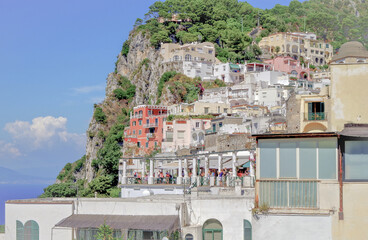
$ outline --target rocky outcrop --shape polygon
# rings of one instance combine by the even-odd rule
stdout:
[[[103,145],[103,139],[99,137],[100,132],[107,133],[120,113],[122,108],[132,107],[143,104],[155,104],[157,100],[157,87],[160,77],[167,71],[173,71],[182,72],[182,63],[170,62],[164,63],[159,51],[151,46],[149,36],[141,32],[131,32],[129,39],[129,52],[126,57],[120,53],[117,60],[115,73],[110,73],[107,78],[106,89],[106,96],[103,102],[97,105],[102,108],[107,116],[107,124],[102,124],[98,123],[92,117],[87,133],[86,158],[86,171],[85,178],[89,183],[94,177],[94,170],[92,166],[92,161],[97,158],[98,151]],[[118,83],[120,75],[125,76],[136,86],[136,94],[133,101],[128,106],[113,97],[113,91],[119,87]],[[170,99],[165,99],[165,102],[170,102]]]

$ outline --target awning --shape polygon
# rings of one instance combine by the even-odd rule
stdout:
[[[103,215],[81,214],[74,214],[64,219],[55,225],[56,227],[77,228],[98,228],[105,223],[107,225],[114,229],[130,229],[141,230],[160,231],[164,231],[166,230],[170,233],[180,228],[180,220],[178,216],[172,215],[143,215],[139,216],[127,215]]]
[[[235,64],[229,64],[230,68],[233,69],[240,69],[239,65]]]
[[[245,163],[242,167],[246,168],[250,168],[250,161],[249,161]]]

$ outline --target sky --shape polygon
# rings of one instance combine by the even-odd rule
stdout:
[[[31,176],[55,179],[58,173],[67,162],[73,162],[85,154],[86,131],[93,113],[93,104],[101,102],[105,95],[106,76],[113,71],[116,58],[136,19],[143,17],[155,0],[51,0],[0,0],[0,166]],[[272,8],[275,4],[288,5],[291,0],[249,0],[248,3],[259,8]]]

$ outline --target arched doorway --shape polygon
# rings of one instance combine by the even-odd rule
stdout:
[[[222,224],[217,220],[215,219],[209,219],[204,223],[202,231],[203,233],[203,240],[222,240],[223,238]]]
[[[193,240],[194,238],[192,234],[186,234],[185,239],[186,240]]]

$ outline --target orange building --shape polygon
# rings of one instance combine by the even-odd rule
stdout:
[[[147,153],[148,153],[157,148],[160,148],[163,138],[163,122],[167,115],[167,107],[163,106],[147,105],[141,105],[134,108],[130,116],[130,127],[125,128],[125,137],[124,141],[127,143],[136,143],[137,147],[143,149]]]

